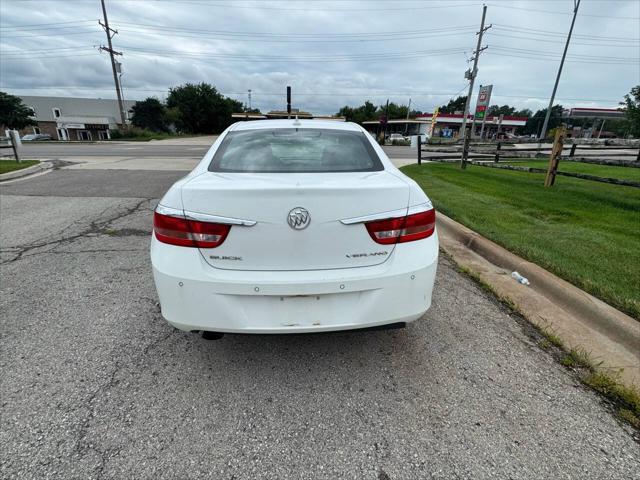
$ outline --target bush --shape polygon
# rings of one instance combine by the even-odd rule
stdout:
[[[132,139],[141,140],[162,139],[171,136],[167,133],[155,132],[151,130],[130,126],[125,130],[110,130],[110,137],[115,140],[120,139]]]
[[[411,145],[411,141],[409,140],[400,140],[396,139],[392,141],[392,145],[397,146],[409,146]]]

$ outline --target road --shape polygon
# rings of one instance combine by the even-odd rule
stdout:
[[[151,275],[148,252],[152,210],[158,198],[184,171],[62,169],[37,177],[0,186],[1,256],[0,306],[3,316],[1,365],[0,465],[2,478],[137,479],[209,478],[214,479],[480,479],[616,479],[639,478],[640,450],[635,433],[615,419],[606,403],[538,346],[539,339],[529,326],[463,274],[443,255],[439,266],[432,309],[419,321],[400,331],[282,336],[227,335],[216,343],[171,328],[161,317]]]
[[[69,142],[57,142],[23,143],[23,158],[52,159],[58,159],[80,163],[76,168],[115,168],[115,163],[119,163],[120,167],[135,169],[153,169],[162,168],[166,164],[170,167],[176,168],[176,160],[180,169],[189,170],[202,158],[217,137],[213,136],[184,138],[145,142],[101,142],[91,143]],[[399,165],[415,162],[418,155],[414,148],[399,146],[385,146],[384,149],[388,156]]]

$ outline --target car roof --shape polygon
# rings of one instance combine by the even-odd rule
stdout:
[[[232,125],[230,131],[236,131],[262,129],[306,128],[311,128],[361,132],[362,128],[355,123],[329,120],[312,120],[302,119],[298,120],[292,119],[280,119],[276,120],[260,120],[244,121],[238,122]]]

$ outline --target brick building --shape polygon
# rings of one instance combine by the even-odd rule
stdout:
[[[21,136],[27,134],[34,133],[49,134],[54,139],[60,140],[83,141],[109,139],[109,129],[116,129],[120,119],[120,115],[117,100],[68,97],[20,96],[24,104],[33,110],[37,126],[30,126],[20,131]],[[136,102],[124,100],[124,107],[128,117],[128,111]]]

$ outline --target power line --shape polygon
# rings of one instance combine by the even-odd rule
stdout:
[[[580,42],[572,42],[572,45],[578,46],[601,47],[628,48],[634,48],[638,49],[640,47],[640,43],[631,44],[628,42],[624,43],[606,43],[601,41],[596,43]],[[487,33],[493,37],[495,36],[505,38],[510,38],[522,40],[556,44],[564,44],[564,41],[558,40],[552,40],[545,38],[531,37],[515,35],[511,35],[495,32]]]
[[[313,6],[307,6],[303,8],[286,6],[288,7],[267,6],[263,3],[259,3],[254,5],[238,5],[234,3],[229,4],[184,0],[175,0],[170,3],[187,4],[236,9],[241,9],[283,11],[293,12],[298,11],[306,12],[315,11],[319,11],[336,13],[343,12],[376,12],[403,13],[407,11],[455,8],[474,6],[480,5],[480,3],[453,4],[449,3],[426,6],[396,6],[388,8],[373,8],[369,7],[351,8],[320,8]]]
[[[137,48],[132,46],[122,46],[127,50],[129,54],[136,54],[140,55],[161,53],[164,56],[173,56],[193,58],[212,59],[239,60],[262,61],[290,61],[311,62],[318,61],[323,62],[346,61],[368,61],[377,59],[410,58],[433,55],[440,55],[459,54],[464,53],[467,47],[454,47],[446,49],[434,50],[423,50],[404,52],[357,53],[349,54],[331,54],[298,56],[280,55],[244,54],[233,54],[201,52],[177,51],[158,50]]]
[[[93,23],[97,21],[97,19],[93,20],[77,20],[61,22],[44,23],[38,24],[17,25],[5,26],[0,26],[0,29],[14,29],[18,28],[23,29],[21,28],[39,27],[53,25],[73,24],[82,23],[86,23],[91,22]]]
[[[203,31],[201,32],[165,27],[152,27],[142,26],[142,28],[126,27],[120,31],[155,35],[159,32],[177,32],[179,38],[193,38],[212,37],[236,41],[251,42],[300,43],[350,43],[409,40],[436,36],[440,37],[447,36],[458,36],[467,34],[472,31],[474,27],[455,27],[443,29],[423,30],[404,32],[368,33],[358,34],[284,34],[240,32],[221,32]],[[186,34],[181,32],[198,33],[193,35]]]
[[[300,93],[296,92],[296,96],[351,96],[372,97],[376,96],[405,97],[409,95],[419,97],[439,96],[444,97],[457,97],[465,89],[469,87],[465,84],[457,93],[447,92],[427,92],[405,91],[372,91],[368,89],[361,92],[342,92],[338,91],[330,92],[304,92]],[[106,85],[89,87],[66,85],[60,86],[30,87],[19,87],[3,86],[4,89],[17,91],[24,90],[89,90],[93,91],[101,89],[109,89],[113,87]],[[621,99],[584,98],[566,97],[557,97],[556,100],[574,101],[583,102],[617,102]],[[510,98],[527,99],[546,100],[549,96],[540,96],[525,94],[516,95],[504,94],[491,94],[495,98]],[[163,92],[168,93],[169,87],[158,89],[128,88],[127,91],[155,92],[158,93]],[[263,92],[252,90],[252,94],[262,96],[282,96],[282,92]],[[219,92],[224,95],[246,95],[246,92]]]
[[[565,38],[565,34],[561,32],[528,28],[529,27],[513,26],[501,24],[495,24],[495,28],[516,31],[518,32],[523,31],[536,32],[540,34],[549,35],[559,36]],[[640,37],[617,37],[580,34],[576,34],[572,36],[576,38],[593,39],[613,40],[626,41],[639,41]]]
[[[490,6],[497,8],[518,10],[542,13],[556,15],[572,15],[571,13],[559,11],[555,11],[535,9],[510,5],[509,6],[497,4],[487,4]],[[640,20],[640,17],[626,17],[606,15],[588,14],[582,14],[580,15],[586,17],[603,18],[607,18],[619,20],[633,20],[637,21]]]
[[[52,32],[50,33],[35,34],[21,35],[2,35],[3,39],[10,38],[12,39],[17,38],[32,38],[52,36],[56,36],[60,35],[60,32]],[[72,32],[68,32],[64,34],[65,36],[74,35],[89,35],[94,34],[98,32],[98,30],[86,30],[88,31]]]
[[[198,29],[179,27],[168,27],[164,25],[153,24],[135,23],[123,21],[118,21],[118,24],[153,28],[162,30],[181,31],[199,33],[206,33],[232,35],[247,36],[269,36],[301,38],[310,37],[331,37],[390,36],[448,31],[455,30],[476,28],[472,25],[468,25],[452,26],[430,29],[409,30],[378,32],[330,32],[308,33],[300,32],[290,33],[268,32],[256,32],[246,31],[224,30]]]

